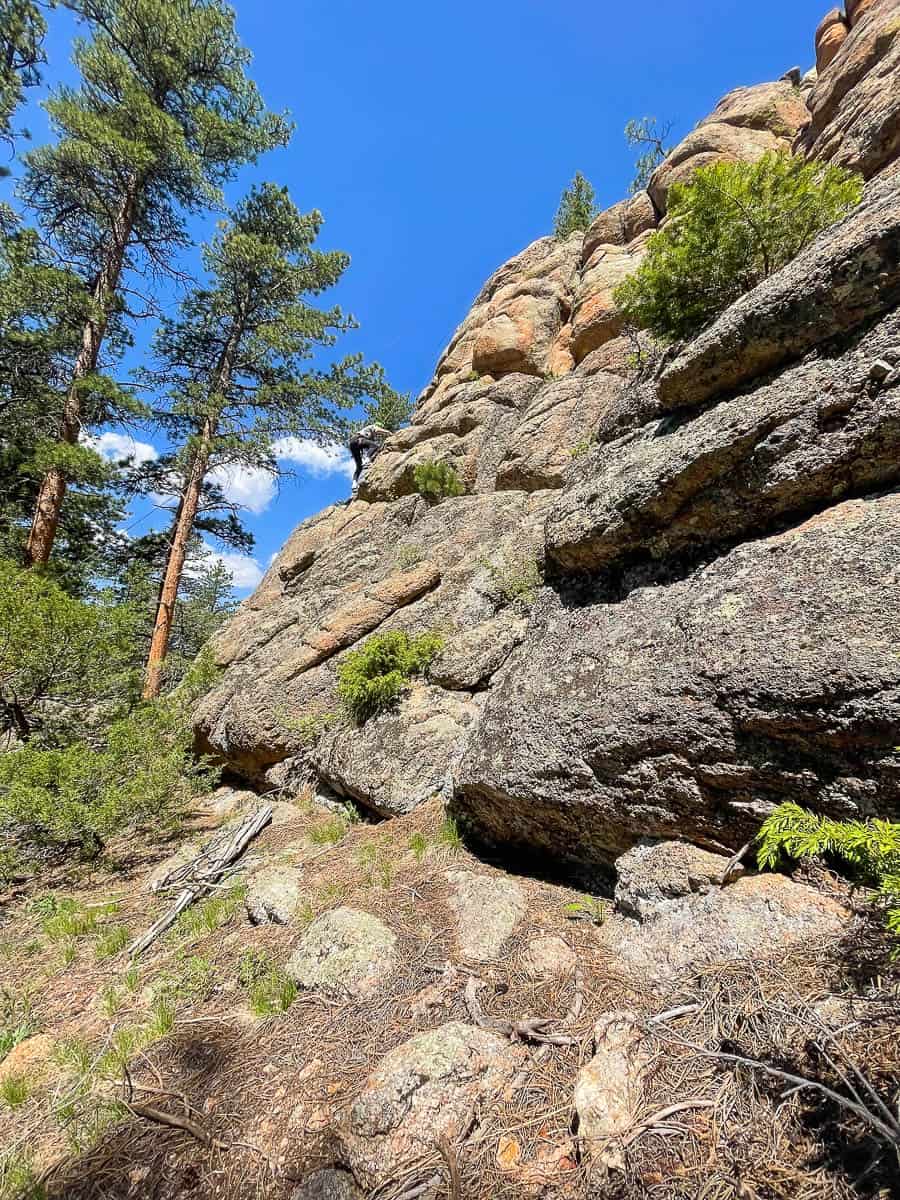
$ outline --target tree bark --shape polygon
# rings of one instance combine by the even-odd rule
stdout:
[[[81,348],[75,362],[72,378],[65,401],[59,436],[59,441],[72,445],[77,444],[82,428],[79,382],[95,371],[108,323],[111,306],[118,288],[128,244],[133,228],[136,204],[140,181],[135,180],[125,192],[113,224],[107,250],[92,292],[95,311],[83,326]],[[26,563],[30,566],[44,564],[49,560],[55,540],[68,480],[60,467],[52,467],[42,478],[25,552]]]
[[[206,417],[200,437],[200,441],[174,520],[169,551],[160,592],[157,614],[147,660],[143,696],[145,700],[156,698],[161,691],[164,666],[173,625],[176,601],[189,545],[199,507],[204,479],[209,468],[211,447],[216,428],[211,417]]]
[[[214,397],[223,396],[230,383],[236,353],[243,334],[243,313],[240,314],[225,344],[209,384],[210,410],[205,417],[199,433],[199,441],[175,516],[168,556],[162,582],[156,619],[147,660],[144,686],[142,695],[145,700],[156,698],[161,692],[164,666],[172,631],[178,592],[190,542],[200,504],[203,485],[209,468],[219,413]]]

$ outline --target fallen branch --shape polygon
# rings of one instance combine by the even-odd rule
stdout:
[[[465,988],[465,1001],[472,1021],[481,1028],[494,1032],[514,1042],[522,1041],[560,1046],[574,1045],[577,1040],[567,1035],[549,1033],[549,1027],[555,1023],[554,1018],[526,1018],[516,1022],[490,1017],[485,1014],[476,993],[483,982],[476,976],[471,975]]]
[[[208,1147],[224,1148],[224,1144],[215,1139],[203,1127],[186,1116],[171,1114],[147,1105],[125,1101],[125,1106],[133,1115],[143,1118],[155,1123],[187,1132],[202,1144]]]
[[[687,1110],[713,1107],[715,1102],[707,1099],[693,1099],[674,1104],[659,1111],[642,1121],[630,1132],[625,1137],[622,1143],[624,1147],[629,1146],[643,1134],[675,1114]]]
[[[165,892],[181,884],[182,889],[175,902],[147,931],[130,945],[128,952],[130,959],[138,957],[164,933],[192,903],[216,887],[221,878],[232,864],[241,856],[248,845],[272,820],[272,807],[267,805],[252,814],[236,829],[214,839],[191,861],[173,870],[152,887],[154,892]]]
[[[747,841],[732,857],[726,865],[721,877],[721,886],[725,886],[728,879],[737,866],[741,863],[743,859],[752,847],[752,841]]]

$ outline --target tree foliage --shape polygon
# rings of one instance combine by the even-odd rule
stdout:
[[[221,204],[221,189],[239,167],[289,138],[287,121],[266,111],[255,85],[245,74],[250,55],[239,43],[234,27],[234,12],[220,0],[78,0],[76,8],[92,37],[75,41],[74,60],[82,78],[79,88],[58,87],[45,104],[57,140],[26,154],[21,196],[32,211],[45,238],[85,283],[91,302],[70,376],[56,438],[75,445],[86,426],[81,400],[82,381],[95,374],[111,321],[126,312],[125,280],[172,270],[174,254],[189,245],[185,216]],[[53,464],[43,476],[27,545],[28,561],[44,564],[50,558],[69,480],[63,464]]]
[[[660,128],[656,117],[646,117],[629,120],[624,131],[627,144],[632,147],[644,147],[643,152],[635,162],[635,175],[629,187],[629,194],[634,195],[646,188],[653,173],[670,151],[667,141],[674,122],[668,121]]]
[[[345,709],[354,721],[361,724],[393,703],[405,690],[413,676],[424,673],[441,652],[444,642],[439,634],[431,632],[412,639],[404,632],[393,631],[373,636],[360,648],[349,653],[338,668],[338,694]]]
[[[764,868],[776,868],[784,856],[795,860],[824,854],[851,865],[863,882],[875,887],[879,901],[884,908],[888,927],[894,934],[900,935],[900,823],[876,819],[861,821],[839,821],[811,813],[791,802],[780,805],[765,821],[758,836],[758,864]]]
[[[0,721],[21,740],[56,741],[61,730],[81,727],[82,732],[99,705],[110,703],[120,708],[136,696],[132,656],[136,616],[131,607],[113,604],[105,596],[90,604],[69,595],[56,583],[38,572],[23,570],[8,562],[0,562]]]
[[[570,186],[563,191],[558,209],[554,221],[554,236],[560,240],[564,240],[574,232],[587,230],[600,211],[595,202],[595,192],[593,187],[581,172],[576,172]]]
[[[647,254],[639,269],[616,289],[615,300],[625,319],[666,341],[691,338],[733,302],[793,259],[818,233],[847,213],[862,198],[862,180],[842,168],[804,161],[786,154],[769,153],[757,162],[719,163],[697,170],[688,184],[672,186],[668,201],[669,223],[650,237]]]
[[[24,89],[36,85],[40,80],[40,68],[45,59],[43,51],[43,41],[46,31],[46,23],[38,5],[31,0],[0,0],[0,139],[12,143],[14,139],[12,123],[13,116],[22,99]]]

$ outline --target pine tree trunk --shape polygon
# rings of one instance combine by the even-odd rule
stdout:
[[[172,632],[177,596],[202,493],[203,484],[209,467],[219,414],[215,399],[224,395],[231,381],[235,357],[244,331],[244,315],[242,310],[225,344],[209,385],[210,408],[201,427],[198,445],[176,514],[169,551],[160,592],[158,610],[147,661],[143,695],[145,701],[157,697],[161,692],[164,665]]]
[[[181,497],[174,522],[170,546],[160,593],[157,615],[148,656],[143,694],[144,700],[156,698],[161,691],[164,666],[173,625],[178,592],[199,505],[204,480],[209,467],[211,445],[215,430],[211,418],[207,418],[187,482]]]
[[[118,288],[127,247],[133,228],[136,200],[140,184],[136,180],[124,195],[114,222],[105,257],[92,292],[95,311],[83,327],[81,348],[75,362],[72,378],[64,405],[59,440],[72,445],[77,444],[82,428],[79,382],[95,371],[106,330],[112,303]],[[54,544],[67,485],[66,475],[59,467],[53,467],[45,474],[40,486],[25,552],[26,565],[39,565],[48,562]]]

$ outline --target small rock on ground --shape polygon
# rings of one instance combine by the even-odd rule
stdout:
[[[304,988],[364,998],[373,996],[393,970],[396,962],[396,935],[373,915],[354,909],[342,907],[324,914],[313,922],[286,965],[287,974]]]
[[[299,874],[296,869],[285,866],[264,867],[249,880],[245,904],[250,920],[257,925],[269,923],[288,924],[293,916],[302,895]]]
[[[469,871],[456,870],[447,872],[447,879],[453,887],[450,903],[456,917],[459,948],[464,957],[482,961],[496,958],[526,912],[525,897],[519,885],[512,880],[497,876],[477,874]]]
[[[552,935],[537,937],[529,942],[522,955],[521,966],[525,975],[531,979],[563,978],[573,973],[577,963],[577,956],[562,938]]]
[[[616,906],[624,914],[644,921],[656,914],[668,901],[704,891],[721,884],[729,858],[709,852],[688,842],[666,841],[659,842],[647,839],[639,842],[615,861],[618,878],[615,890]],[[737,878],[744,873],[742,868],[736,867],[730,878]]]

